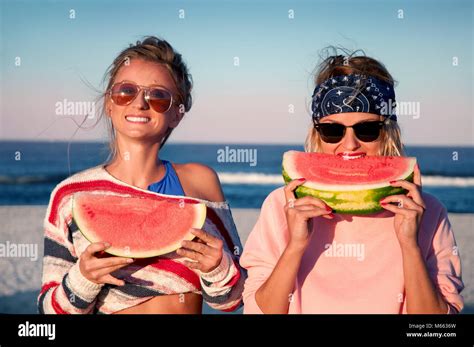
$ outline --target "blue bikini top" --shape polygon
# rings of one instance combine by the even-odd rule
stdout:
[[[162,160],[162,162],[165,166],[166,172],[164,177],[159,181],[152,184],[148,186],[148,190],[158,193],[170,195],[175,195],[184,196],[185,194],[181,184],[177,175],[171,163],[166,160]]]

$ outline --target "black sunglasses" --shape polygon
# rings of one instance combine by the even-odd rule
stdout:
[[[346,128],[353,128],[355,134],[358,139],[363,142],[372,142],[378,139],[380,135],[381,130],[385,123],[384,121],[365,121],[363,122],[357,123],[351,126],[346,126],[342,124],[338,123],[317,123],[314,125],[315,129],[319,132],[323,141],[329,143],[337,143],[341,141],[345,135],[346,131]]]

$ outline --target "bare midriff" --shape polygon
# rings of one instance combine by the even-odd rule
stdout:
[[[115,312],[114,314],[201,314],[202,310],[202,296],[195,293],[187,293],[183,294],[178,294],[157,296],[138,305]]]

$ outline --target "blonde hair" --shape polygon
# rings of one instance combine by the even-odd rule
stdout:
[[[165,40],[152,36],[147,36],[142,42],[138,41],[133,45],[121,51],[107,70],[103,80],[107,80],[107,86],[105,91],[102,96],[105,100],[107,93],[114,84],[116,75],[122,66],[129,63],[133,59],[139,59],[159,64],[165,67],[169,71],[172,78],[178,91],[178,102],[185,113],[191,109],[192,103],[191,91],[193,86],[192,77],[181,55]],[[112,161],[116,158],[118,151],[116,140],[115,131],[110,117],[106,116],[105,119],[109,137],[109,149],[110,151],[108,161]],[[160,149],[165,144],[173,129],[169,128],[160,143]],[[105,103],[104,101],[101,116],[105,114],[104,109]]]
[[[318,65],[314,80],[315,84],[317,85],[330,78],[336,76],[354,74],[358,74],[372,76],[394,85],[395,81],[383,64],[374,59],[364,55],[356,56],[359,51],[350,53],[344,49],[334,47],[330,47],[323,50],[326,52],[333,51],[333,55],[329,55]],[[401,131],[397,122],[387,118],[385,121],[386,125],[381,129],[381,146],[378,155],[389,156],[405,156],[404,146],[401,141]],[[321,140],[319,132],[311,125],[305,141],[305,152],[322,152]],[[340,49],[345,54],[337,54]],[[380,120],[384,120],[382,115]]]

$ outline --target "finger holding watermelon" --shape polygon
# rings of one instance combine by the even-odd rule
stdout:
[[[220,239],[200,229],[191,228],[191,233],[196,236],[196,239],[192,241],[184,240],[181,247],[176,252],[180,255],[189,259],[184,261],[184,264],[190,268],[198,270],[204,273],[207,273],[212,271],[218,267],[222,260],[223,254],[223,241]]]
[[[305,210],[310,211],[314,209],[315,208],[322,208],[326,211],[330,212],[331,213],[321,215],[321,217],[328,219],[333,219],[334,217],[331,207],[326,204],[323,200],[310,196],[303,196],[305,197],[298,198],[293,201],[289,200],[292,202],[292,207],[296,207],[300,210]]]
[[[295,198],[294,190],[306,181],[303,177],[299,179],[293,180],[286,185],[284,189],[285,196],[287,203],[284,208],[288,227],[290,234],[290,240],[289,245],[305,248],[308,245],[312,228],[312,218],[321,216],[331,220],[334,216],[330,207],[320,199],[310,196],[303,197],[298,199]]]
[[[419,205],[426,209],[426,205],[423,200],[421,195],[422,187],[421,177],[421,173],[419,169],[418,164],[415,164],[414,171],[413,182],[408,181],[406,180],[402,180],[392,181],[389,183],[393,186],[405,188],[408,192],[406,196],[411,198]]]
[[[94,283],[99,284],[110,284],[119,286],[123,286],[125,282],[112,276],[111,273],[133,262],[134,260],[130,258],[125,258],[113,256],[111,257],[102,257],[101,255],[105,250],[111,246],[109,243],[99,242],[90,244],[80,256],[79,265],[80,271],[85,278]]]
[[[426,205],[421,196],[421,174],[418,165],[415,165],[413,183],[405,180],[393,181],[389,183],[393,186],[402,187],[409,192],[405,195],[394,195],[386,197],[379,202],[381,206],[395,214],[394,223],[394,228],[401,246],[416,246],[419,227],[426,207]],[[390,203],[397,203],[397,205],[393,205]]]

